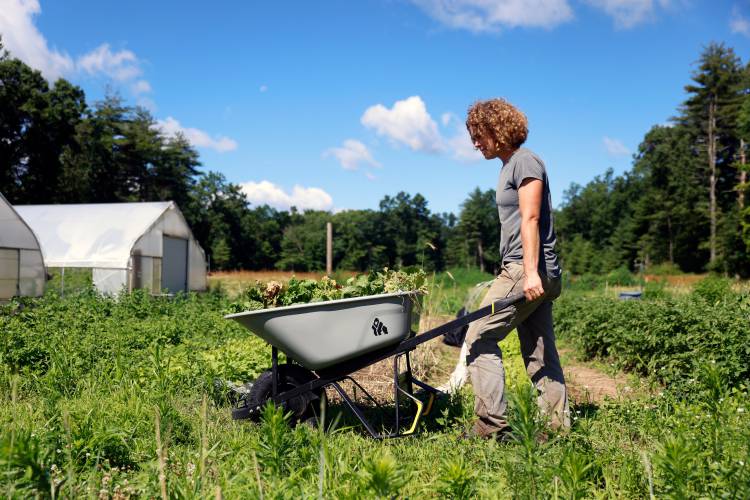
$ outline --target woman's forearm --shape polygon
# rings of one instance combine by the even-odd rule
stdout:
[[[527,276],[538,273],[539,245],[539,221],[538,217],[531,216],[522,218],[520,231],[523,254],[523,261],[524,271]]]

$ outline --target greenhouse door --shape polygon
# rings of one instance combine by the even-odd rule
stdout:
[[[20,258],[19,249],[0,248],[0,300],[8,299],[19,294]]]
[[[188,239],[175,238],[164,235],[163,240],[162,271],[162,289],[166,289],[170,293],[175,293],[181,291],[187,291],[188,242]]]

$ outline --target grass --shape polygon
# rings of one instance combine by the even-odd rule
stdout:
[[[50,497],[149,498],[396,498],[645,498],[652,492],[659,497],[721,496],[743,498],[750,496],[750,424],[747,388],[742,384],[729,389],[720,372],[705,366],[690,398],[678,397],[665,387],[654,395],[573,406],[573,429],[542,444],[536,440],[543,428],[521,364],[516,361],[517,338],[511,334],[503,343],[512,389],[510,419],[514,427],[514,439],[510,444],[457,439],[472,417],[472,397],[469,389],[440,404],[434,417],[426,419],[416,437],[380,442],[367,437],[343,408],[334,405],[327,413],[327,433],[305,426],[289,427],[283,414],[268,407],[260,423],[231,421],[228,404],[213,384],[214,378],[249,380],[270,363],[268,347],[237,326],[222,319],[220,312],[230,299],[220,293],[181,296],[176,299],[152,298],[138,292],[115,301],[86,293],[59,298],[53,293],[41,299],[11,304],[0,311],[0,466],[0,496],[11,498]],[[441,314],[452,314],[472,283],[486,277],[450,271],[454,278],[438,274],[428,305]]]

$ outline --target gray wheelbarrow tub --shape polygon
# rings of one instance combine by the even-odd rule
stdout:
[[[296,305],[231,314],[224,317],[237,322],[308,369],[319,370],[401,341],[409,336],[414,303],[417,298],[415,292],[392,293]]]

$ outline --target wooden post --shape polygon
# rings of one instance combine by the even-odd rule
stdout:
[[[326,274],[330,276],[333,272],[332,259],[332,223],[327,221],[326,230],[327,233],[326,238]]]

